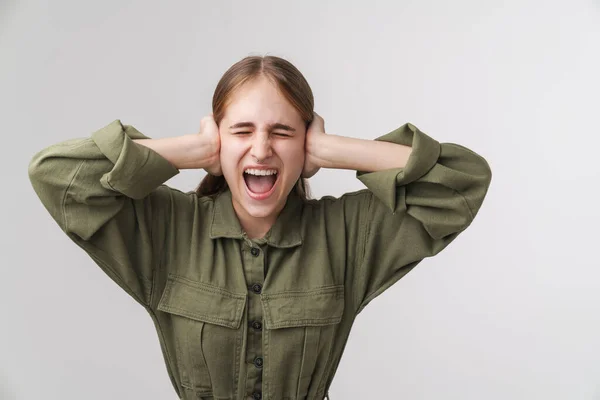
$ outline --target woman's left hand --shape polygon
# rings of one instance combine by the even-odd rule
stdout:
[[[302,173],[302,178],[309,178],[316,174],[322,165],[322,160],[317,155],[317,150],[323,147],[318,144],[322,138],[326,136],[324,125],[324,119],[315,112],[314,113],[314,117],[307,130],[305,141],[305,161]]]

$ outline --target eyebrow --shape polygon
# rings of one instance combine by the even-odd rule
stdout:
[[[272,124],[268,124],[267,127],[270,130],[276,129],[280,129],[292,132],[293,132],[297,131],[292,127],[281,123],[274,123]],[[231,129],[249,127],[255,128],[255,124],[252,122],[239,122],[229,127]]]

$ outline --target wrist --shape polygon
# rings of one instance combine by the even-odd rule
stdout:
[[[316,136],[308,143],[307,152],[310,155],[313,162],[318,168],[335,168],[334,164],[336,144],[339,138],[338,136],[327,134],[321,134]]]
[[[179,137],[180,143],[180,148],[186,151],[185,157],[182,157],[182,162],[186,162],[183,168],[200,169],[211,168],[219,159],[219,142],[208,138],[204,135],[196,134],[189,134]]]
[[[347,142],[349,138],[342,136],[330,134],[322,134],[315,143],[313,156],[316,164],[321,168],[338,169],[348,169],[351,163],[347,162],[350,157],[352,156]]]

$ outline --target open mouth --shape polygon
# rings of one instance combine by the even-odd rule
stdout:
[[[279,174],[277,169],[262,169],[248,168],[244,171],[243,176],[248,194],[254,199],[261,200],[268,198],[273,193],[278,180]]]

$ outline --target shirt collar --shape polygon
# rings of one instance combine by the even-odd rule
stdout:
[[[274,247],[285,248],[298,246],[302,244],[301,224],[301,214],[303,210],[303,201],[293,189],[287,199],[286,204],[278,216],[273,226],[265,236],[264,239],[267,244]],[[231,191],[228,188],[215,196],[211,226],[210,237],[214,239],[223,237],[227,238],[244,239],[244,233],[233,207]]]

